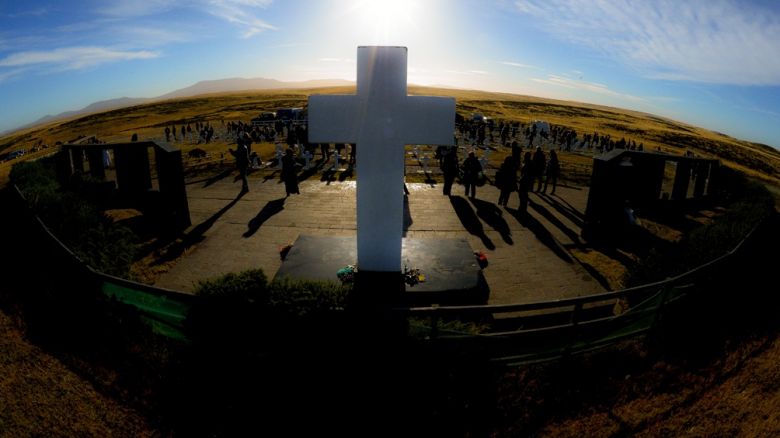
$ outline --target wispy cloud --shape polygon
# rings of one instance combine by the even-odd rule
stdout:
[[[177,30],[167,29],[155,26],[116,26],[112,31],[120,36],[121,40],[133,42],[131,43],[138,47],[149,47],[166,45],[172,43],[179,43],[191,41],[195,38],[192,34]],[[180,28],[188,26],[177,26]]]
[[[338,63],[344,63],[355,64],[356,60],[352,58],[340,58],[327,57],[323,58],[319,58],[318,60],[319,62]]]
[[[276,27],[257,17],[252,11],[252,9],[265,8],[271,4],[273,0],[208,0],[208,12],[213,15],[235,25],[243,29],[242,38],[249,38],[257,34],[267,30],[278,30]]]
[[[0,67],[19,67],[46,66],[53,69],[66,70],[81,69],[111,62],[155,58],[161,55],[157,52],[144,50],[134,51],[126,51],[97,47],[68,47],[45,51],[30,51],[14,53],[0,60]]]
[[[111,17],[122,18],[132,18],[158,14],[166,12],[171,9],[177,4],[176,0],[146,0],[142,1],[134,0],[112,0],[103,4],[97,11],[100,14]]]
[[[7,14],[7,17],[11,18],[34,17],[39,17],[47,14],[51,11],[46,7],[38,7],[36,8]]]
[[[506,61],[501,61],[500,64],[519,68],[534,69],[540,70],[542,68],[535,66],[516,62]]]
[[[16,68],[5,71],[0,71],[0,83],[22,75],[27,71],[27,68]]]
[[[481,70],[469,70],[465,71],[457,70],[446,70],[443,72],[448,73],[460,75],[471,75],[469,76],[478,75],[487,75],[491,74],[487,71]]]
[[[267,30],[276,30],[277,28],[259,17],[255,13],[257,9],[264,9],[271,5],[273,0],[148,0],[144,1],[132,0],[114,0],[96,10],[98,13],[107,17],[119,19],[124,19],[168,14],[175,10],[191,8],[203,11],[215,17],[219,18],[240,28],[242,38],[248,38]]]
[[[632,95],[618,92],[609,88],[607,85],[596,83],[576,80],[560,75],[549,75],[545,78],[531,78],[531,81],[544,84],[576,90],[580,90],[598,94],[622,99],[634,102],[643,102],[647,99]]]
[[[562,40],[600,52],[605,56],[637,69],[649,78],[740,85],[780,85],[780,19],[780,12],[755,3],[748,7],[736,0],[689,1],[661,0],[648,1],[630,0],[601,0],[590,2],[575,0],[517,0],[514,5],[517,11],[531,16],[544,31]]]

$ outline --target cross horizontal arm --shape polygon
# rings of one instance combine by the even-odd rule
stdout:
[[[455,103],[455,98],[423,96],[407,96],[406,109],[404,116],[404,130],[401,135],[404,144],[454,145]]]
[[[313,143],[357,143],[358,138],[360,117],[358,117],[358,97],[354,95],[314,95],[309,97],[308,117],[309,123],[308,133],[309,141]]]

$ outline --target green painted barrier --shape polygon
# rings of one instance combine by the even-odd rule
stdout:
[[[104,280],[102,284],[102,292],[108,296],[116,299],[121,302],[132,306],[136,308],[145,322],[149,324],[154,332],[167,337],[184,341],[189,340],[184,332],[184,322],[189,310],[189,304],[170,296],[148,290],[141,290],[109,280]]]

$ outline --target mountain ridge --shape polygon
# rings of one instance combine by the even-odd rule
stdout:
[[[322,79],[286,82],[267,78],[227,78],[223,79],[207,80],[200,81],[194,84],[159,96],[147,98],[141,97],[121,97],[94,102],[80,109],[67,111],[54,115],[47,115],[27,124],[1,132],[0,136],[8,135],[21,130],[31,128],[43,124],[80,116],[157,101],[169,99],[190,97],[203,94],[269,89],[298,89],[322,87],[351,85],[355,82],[339,79]]]

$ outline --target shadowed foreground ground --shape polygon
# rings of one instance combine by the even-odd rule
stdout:
[[[136,412],[97,392],[90,383],[67,368],[59,361],[25,340],[10,318],[0,311],[0,436],[7,437],[40,436],[85,436],[106,437],[111,436],[142,437],[154,435],[145,419]]]

